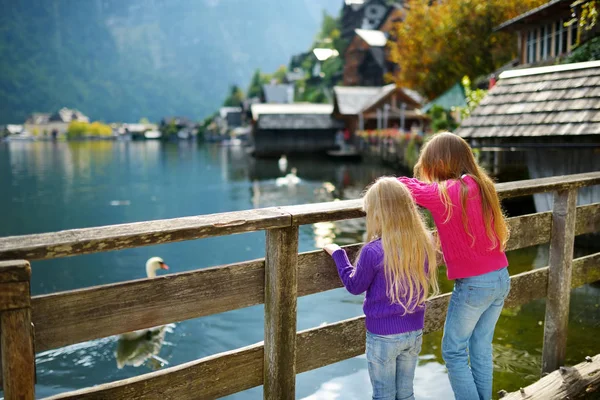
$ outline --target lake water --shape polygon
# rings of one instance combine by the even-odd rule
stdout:
[[[128,142],[14,143],[0,143],[0,236],[17,235],[121,223],[240,210],[252,208],[358,198],[365,185],[383,174],[403,174],[378,165],[342,163],[325,160],[289,160],[289,168],[296,167],[301,181],[295,186],[281,185],[277,160],[255,160],[246,156],[243,149],[191,143]],[[145,277],[144,261],[153,256],[161,256],[170,267],[169,273],[179,272],[257,258],[264,256],[264,232],[251,233],[32,263],[32,294],[37,295]],[[148,362],[139,367],[116,368],[117,337],[110,337],[37,354],[37,395],[41,397],[147,373],[160,366],[159,362]],[[169,327],[158,357],[172,366],[213,354],[263,341],[263,307],[257,306],[177,323]],[[495,389],[515,390],[539,377],[543,332],[544,304],[542,300],[503,313],[495,335]],[[297,398],[315,400],[369,398],[371,392],[365,358],[361,356],[297,376]],[[600,351],[600,289],[589,285],[573,291],[569,326],[568,363],[576,363]],[[362,298],[338,289],[298,299],[298,330],[362,315]],[[441,332],[425,336],[415,382],[415,392],[418,399],[452,399],[440,351]],[[365,228],[363,219],[301,226],[299,251],[312,250],[332,241],[343,244],[360,241]],[[511,274],[545,266],[548,258],[547,245],[509,253]],[[227,397],[240,400],[262,398],[262,388],[253,389]],[[451,291],[451,283],[442,279],[443,291]]]

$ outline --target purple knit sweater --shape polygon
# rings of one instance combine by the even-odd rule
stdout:
[[[404,315],[404,310],[399,304],[392,304],[386,293],[386,280],[383,262],[384,256],[383,248],[380,239],[367,243],[363,248],[357,266],[353,267],[347,256],[346,252],[342,249],[335,251],[332,255],[337,267],[338,273],[346,289],[352,294],[357,295],[366,292],[363,308],[366,318],[366,327],[369,332],[380,335],[392,335],[422,329],[424,325],[425,304],[418,308],[412,313]]]

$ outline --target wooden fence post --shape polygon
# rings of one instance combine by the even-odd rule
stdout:
[[[0,342],[4,395],[6,400],[33,400],[35,388],[35,360],[31,321],[30,288],[30,280],[31,272],[29,262],[20,260],[0,262]]]
[[[265,327],[264,350],[264,399],[272,400],[289,399],[295,399],[296,351],[297,281],[298,235],[298,227],[294,227],[266,230],[265,287]]]
[[[575,231],[577,188],[572,190],[557,192],[554,197],[549,263],[548,289],[546,303],[542,364],[542,373],[550,373],[563,365],[565,358],[569,312],[573,253]]]

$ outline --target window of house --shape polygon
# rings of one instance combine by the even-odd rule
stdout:
[[[546,35],[546,26],[542,26],[544,27],[540,27],[540,59],[542,60],[547,58],[547,52],[546,39],[545,41]]]
[[[567,52],[568,44],[568,28],[564,26],[564,21],[562,24],[562,32],[561,49],[561,53],[565,53]]]
[[[571,47],[575,46],[577,41],[577,23],[575,23],[570,26],[571,32]]]
[[[529,64],[535,62],[536,54],[537,31],[535,29],[529,31],[527,39],[527,58],[526,63]]]
[[[552,45],[552,24],[548,24],[544,27],[545,31],[545,37],[544,35],[546,53],[545,54],[544,59],[550,58]]]
[[[555,25],[555,38],[554,51],[554,55],[557,56],[561,54],[562,44],[562,37],[563,23],[562,18],[561,20],[556,22]]]

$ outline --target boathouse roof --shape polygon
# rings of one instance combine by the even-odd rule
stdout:
[[[532,9],[509,20],[494,28],[494,31],[510,31],[522,29],[530,24],[534,22],[543,20],[549,17],[554,18],[562,13],[567,12],[570,14],[570,6],[573,0],[552,0],[536,8]]]
[[[257,121],[260,115],[265,114],[324,114],[331,115],[333,111],[333,105],[329,104],[300,103],[284,104],[270,104],[258,103],[251,105],[252,119]]]
[[[257,124],[259,129],[266,130],[313,130],[336,129],[341,129],[345,125],[340,121],[334,119],[328,114],[266,114],[260,116]]]
[[[462,124],[456,132],[459,136],[472,138],[515,137],[586,135],[600,135],[600,60],[551,66],[506,71],[500,74],[498,83],[489,92],[480,104]]]

